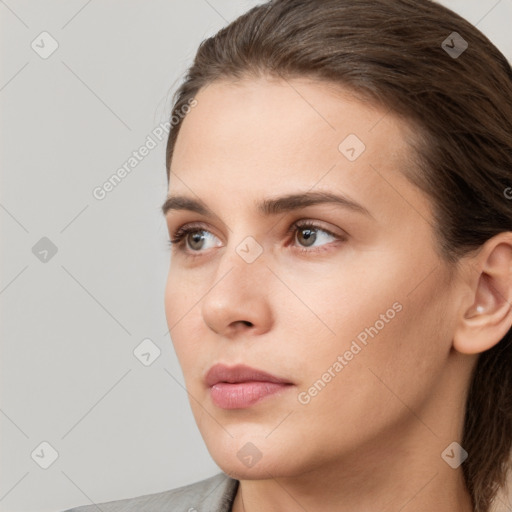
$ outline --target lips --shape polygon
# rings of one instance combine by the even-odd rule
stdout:
[[[243,365],[238,365],[231,367],[226,366],[222,364],[216,364],[210,368],[206,375],[205,380],[207,386],[211,387],[216,384],[221,383],[225,383],[260,382],[266,382],[282,384],[293,384],[285,379],[280,378],[266,372]]]
[[[268,373],[243,365],[239,365],[232,367],[228,367],[222,364],[216,364],[206,373],[205,382],[209,386],[210,396],[213,403],[220,408],[225,409],[244,409],[250,407],[264,399],[271,396],[279,396],[282,391],[289,389],[294,386],[291,382]]]

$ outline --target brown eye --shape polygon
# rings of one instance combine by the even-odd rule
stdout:
[[[307,252],[307,248],[312,248],[309,252],[326,249],[329,244],[329,242],[341,240],[341,237],[309,221],[308,222],[296,223],[291,226],[289,230],[290,233],[295,233],[294,241],[302,252]],[[317,248],[314,244],[318,242],[323,242]]]
[[[300,227],[297,231],[297,238],[301,244],[307,247],[312,246],[315,242],[317,237],[316,232],[316,228],[312,229],[309,227]]]
[[[319,225],[308,221],[307,222],[295,223],[290,226],[286,234],[290,237],[293,235],[293,242],[295,249],[303,253],[315,253],[321,251],[328,250],[333,242],[346,241],[346,236],[335,234]],[[202,256],[206,251],[209,240],[217,239],[209,230],[205,229],[200,225],[187,225],[178,229],[170,241],[171,246],[175,246],[177,250],[186,256],[195,257]],[[212,247],[222,247],[222,242],[213,243]],[[318,246],[317,242],[321,242]]]
[[[200,230],[196,230],[198,231],[191,231],[186,235],[185,240],[190,242],[189,243],[189,247],[194,250],[198,250],[202,249],[202,246],[205,240],[204,231]]]
[[[171,239],[170,242],[171,246],[175,246],[176,250],[187,256],[199,256],[203,254],[208,247],[203,247],[208,244],[209,239],[216,239],[215,235],[200,225],[188,225],[179,228]],[[214,242],[212,245],[217,247],[223,244]]]

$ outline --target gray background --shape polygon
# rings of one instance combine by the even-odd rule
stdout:
[[[181,372],[168,336],[163,301],[168,262],[167,231],[159,209],[167,190],[164,159],[165,137],[102,201],[92,195],[147,140],[168,116],[171,98],[200,42],[259,1],[205,0],[97,1],[0,0],[2,65],[0,71],[1,145],[0,221],[2,251],[0,272],[1,408],[0,511],[60,511],[73,506],[158,492],[205,478],[220,471],[207,452],[191,414]],[[444,4],[463,15],[485,33],[512,61],[512,0],[444,0]],[[147,337],[162,353],[146,367],[132,351]],[[39,466],[50,461],[51,453],[41,442],[47,441],[59,454],[48,470]],[[40,56],[52,47],[45,30],[60,45],[47,59]],[[46,236],[58,250],[53,256],[47,244],[40,239]]]

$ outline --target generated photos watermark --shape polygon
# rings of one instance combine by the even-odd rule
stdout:
[[[303,405],[309,404],[313,398],[317,396],[349,363],[358,354],[368,345],[369,337],[372,339],[376,337],[382,329],[394,319],[398,313],[402,311],[403,307],[401,303],[397,301],[385,313],[380,314],[379,318],[372,326],[368,327],[361,331],[351,343],[350,348],[341,355],[338,355],[336,359],[316,381],[305,391],[299,392],[297,396],[298,401]]]
[[[158,124],[146,138],[144,143],[138,149],[133,151],[130,157],[102,184],[97,186],[91,191],[94,198],[100,201],[104,200],[129,174],[132,170],[136,168],[142,160],[149,155],[152,150],[161,142],[166,139],[171,127],[177,125],[190,111],[194,107],[198,104],[197,100],[191,98],[187,104],[183,106],[178,114],[174,114],[168,122]]]

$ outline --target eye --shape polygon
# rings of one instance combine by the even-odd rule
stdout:
[[[326,245],[333,241],[343,241],[346,237],[337,235],[315,223],[311,221],[298,221],[291,225],[285,234],[288,236],[294,235],[291,241],[292,245],[296,243],[299,244],[294,248],[301,253],[316,253],[327,249]],[[215,246],[220,247],[221,243],[214,243],[213,241],[216,237],[202,225],[185,225],[178,229],[169,242],[171,247],[175,246],[177,251],[191,257],[196,257],[200,256],[205,252],[204,250]]]
[[[325,245],[334,239],[335,241],[341,239],[341,237],[333,233],[310,221],[300,221],[292,225],[288,231],[288,235],[295,233],[294,241],[298,242],[300,246],[299,249],[301,253],[310,252],[318,252],[318,249],[312,251],[304,248],[314,247],[316,242],[326,242],[318,245],[323,250]]]
[[[215,238],[213,234],[207,230],[201,225],[185,225],[187,226],[180,227],[173,236],[169,243],[176,246],[178,250],[187,254],[190,252],[196,252],[209,247],[205,247],[207,241]],[[182,247],[188,243],[190,245],[185,248]],[[193,250],[189,251],[189,246]],[[218,247],[221,244],[217,244]]]

